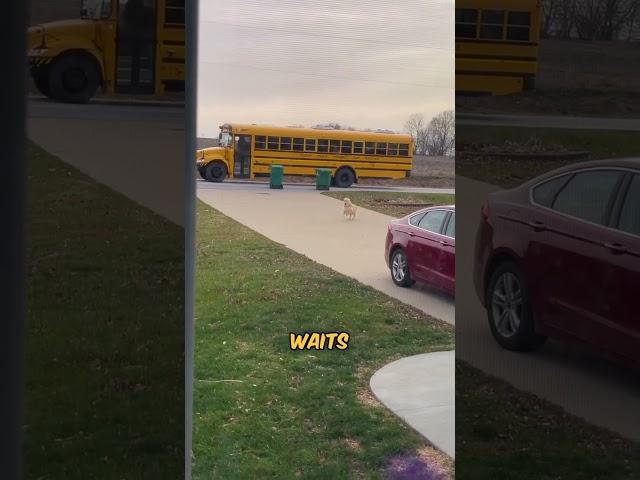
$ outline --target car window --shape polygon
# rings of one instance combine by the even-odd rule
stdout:
[[[446,210],[435,210],[433,211],[428,211],[425,215],[420,221],[418,225],[421,228],[431,232],[440,233],[442,228],[443,220],[446,218],[447,212]]]
[[[412,216],[409,219],[409,223],[412,225],[417,226],[424,215],[424,213],[420,213]]]
[[[640,235],[640,175],[635,175],[627,193],[625,199],[621,212],[619,223],[619,229],[628,233]]]
[[[450,218],[445,231],[444,235],[449,236],[447,237],[455,238],[455,212],[453,212]]]
[[[551,207],[557,193],[567,181],[571,175],[563,175],[535,186],[533,190],[533,198],[534,202],[542,206]]]
[[[557,211],[584,220],[599,224],[606,224],[610,204],[623,173],[618,171],[604,171],[600,170],[578,173],[567,183],[557,195],[552,208]]]

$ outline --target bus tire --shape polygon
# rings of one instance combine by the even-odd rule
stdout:
[[[342,167],[337,170],[334,176],[334,183],[336,187],[343,188],[347,188],[351,186],[355,181],[355,173],[351,168],[347,167]]]
[[[74,54],[69,54],[55,60],[51,66],[49,74],[49,87],[52,98],[65,103],[87,103],[95,94],[100,84],[101,77],[99,68],[95,61],[86,55]]]
[[[226,178],[227,174],[227,168],[225,164],[219,161],[215,161],[207,165],[203,168],[204,172],[204,177],[206,181],[213,182],[222,182]]]

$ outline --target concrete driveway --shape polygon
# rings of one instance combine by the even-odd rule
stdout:
[[[632,439],[640,440],[640,385],[637,374],[575,347],[570,347],[550,340],[539,352],[528,354],[515,353],[501,349],[490,334],[485,311],[480,304],[473,288],[472,273],[474,242],[479,220],[479,208],[488,193],[497,187],[458,176],[456,180],[457,186],[457,226],[456,357],[467,362],[489,374],[505,380],[519,389],[533,393],[562,407],[567,411],[592,423],[612,430]]]
[[[179,225],[184,225],[184,146],[185,142],[184,121],[184,110],[177,107],[109,105],[91,103],[86,105],[63,104],[47,101],[30,101],[29,106],[28,137],[44,149],[93,178]]]
[[[271,191],[266,185],[254,185],[235,183],[209,183],[198,180],[197,191],[198,198],[230,217],[257,232],[340,273],[351,277],[407,304],[411,305],[434,317],[455,324],[455,308],[453,299],[434,290],[416,285],[412,288],[401,288],[393,284],[384,260],[384,245],[390,216],[360,208],[356,221],[345,221],[342,212],[343,206],[341,201],[322,195],[310,186]]]
[[[454,351],[421,354],[400,359],[385,366],[376,372],[370,380],[370,388],[379,400],[416,430],[427,438],[431,443],[451,457],[455,459],[455,356]]]

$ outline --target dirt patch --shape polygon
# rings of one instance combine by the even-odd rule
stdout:
[[[373,394],[369,389],[363,389],[357,392],[357,397],[360,402],[364,405],[368,407],[380,408],[382,405]]]
[[[362,451],[362,447],[360,443],[357,439],[351,438],[345,438],[344,441],[345,446],[350,450],[355,451],[353,452],[358,452]]]
[[[507,140],[500,143],[481,143],[460,141],[457,147],[457,159],[505,159],[523,161],[583,161],[591,159],[591,152],[589,151],[571,149],[563,145],[543,141],[534,136],[523,142],[516,142]]]
[[[376,206],[384,208],[387,207],[409,207],[418,209],[423,208],[429,207],[434,205],[434,203],[407,202],[402,200],[392,199],[374,198],[373,201],[378,205]]]
[[[455,463],[452,458],[432,446],[426,445],[418,450],[418,456],[428,463],[437,465],[445,473],[444,480],[453,480],[455,477]]]

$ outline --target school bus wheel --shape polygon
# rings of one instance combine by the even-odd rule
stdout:
[[[205,167],[198,167],[198,172],[201,178],[206,179]]]
[[[335,186],[342,188],[347,188],[351,186],[355,181],[356,177],[354,172],[351,168],[347,167],[340,167],[336,172],[334,176],[334,180]]]
[[[227,167],[223,162],[215,161],[208,164],[204,169],[205,177],[204,177],[207,181],[214,182],[222,182],[226,178],[227,174]]]
[[[101,77],[99,68],[95,60],[84,54],[67,54],[55,60],[51,66],[49,74],[49,85],[51,96],[56,100],[67,103],[87,103],[95,94],[100,84]]]

